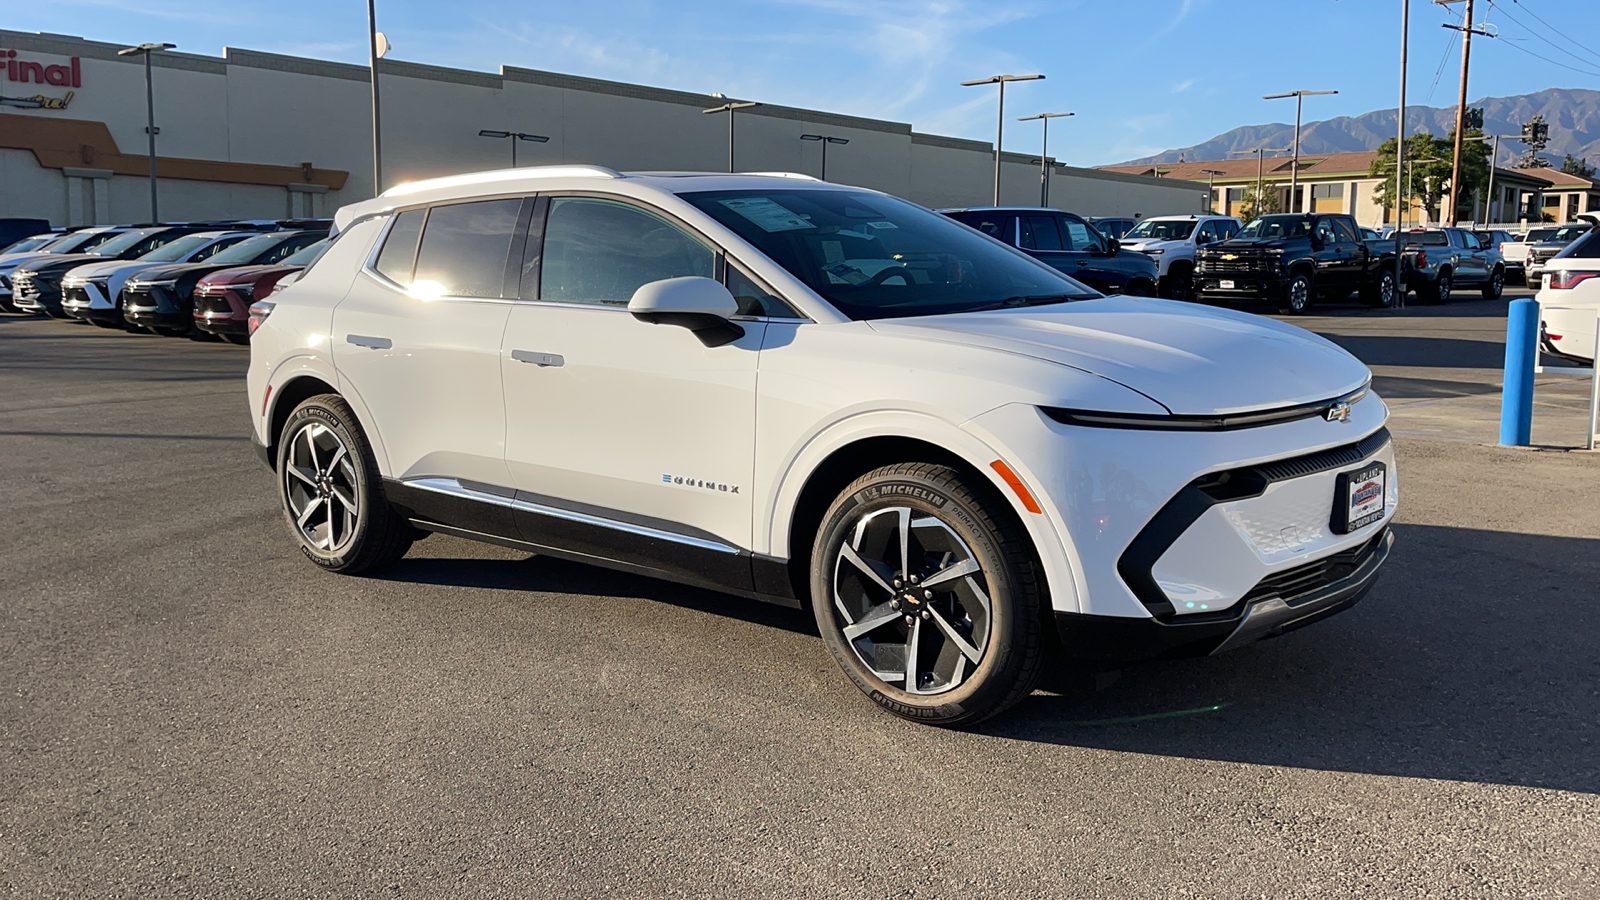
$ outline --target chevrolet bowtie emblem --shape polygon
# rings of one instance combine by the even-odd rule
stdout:
[[[1228,253],[1230,254],[1222,254],[1221,259],[1225,261],[1230,261],[1235,260],[1239,257],[1235,254]]]
[[[1325,419],[1330,422],[1337,421],[1348,421],[1352,411],[1351,404],[1344,402],[1338,402],[1329,407],[1325,413]]]

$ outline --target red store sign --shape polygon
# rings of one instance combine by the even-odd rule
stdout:
[[[57,87],[82,88],[79,57],[71,57],[69,65],[47,65],[39,62],[17,58],[17,50],[0,50],[0,59],[5,65],[0,71],[5,79],[14,84],[34,84]],[[62,109],[67,107],[74,95],[74,91],[69,91],[63,96],[54,97],[38,95],[28,97],[10,96],[10,85],[7,90],[0,93],[0,106],[25,108]]]

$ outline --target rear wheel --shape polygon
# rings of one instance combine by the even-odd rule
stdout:
[[[1043,598],[1036,567],[1023,532],[985,485],[973,486],[951,467],[909,463],[884,467],[862,476],[844,490],[827,511],[814,543],[811,570],[812,608],[825,643],[851,680],[878,705],[902,718],[943,726],[969,726],[1000,712],[1030,693],[1040,672],[1044,648]]]
[[[1313,289],[1310,275],[1303,271],[1293,273],[1286,287],[1284,300],[1281,312],[1285,314],[1300,315],[1307,314],[1313,305]]]
[[[1124,293],[1133,296],[1148,297],[1152,297],[1156,296],[1156,289],[1155,284],[1147,279],[1140,279],[1130,281]]]
[[[1191,267],[1184,264],[1174,263],[1167,276],[1161,279],[1160,288],[1160,295],[1169,299],[1181,301],[1189,301],[1193,299],[1193,277]]]
[[[278,488],[286,525],[304,554],[315,564],[335,573],[354,574],[387,566],[402,557],[411,545],[416,532],[388,506],[372,449],[348,405],[336,394],[323,394],[305,400],[291,413],[281,433],[277,454]]]
[[[1482,287],[1482,296],[1487,300],[1498,300],[1502,295],[1505,283],[1505,274],[1502,268],[1497,267],[1491,274],[1489,281]]]
[[[1376,308],[1391,308],[1397,305],[1398,295],[1396,289],[1396,279],[1392,268],[1380,272],[1376,287],[1368,291],[1366,299],[1370,305]]]

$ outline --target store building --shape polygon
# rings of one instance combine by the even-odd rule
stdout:
[[[168,220],[329,215],[339,206],[374,195],[368,67],[228,48],[220,58],[172,51],[152,55],[161,217]],[[724,101],[697,94],[510,67],[490,73],[380,60],[384,187],[421,178],[510,166],[511,141],[479,136],[482,129],[548,136],[548,142],[517,144],[519,166],[589,162],[621,170],[728,170],[728,115],[701,112]],[[150,215],[143,58],[117,56],[118,46],[69,36],[0,32],[0,215],[41,217],[61,226],[141,221]],[[735,112],[735,167],[741,171],[820,172],[821,142],[801,140],[801,134],[824,134],[849,141],[828,146],[828,180],[879,189],[931,207],[987,205],[992,198],[993,158],[990,143],[918,133],[908,124],[772,105]],[[1202,211],[1205,186],[1184,180],[1055,165],[1049,188],[1052,205],[1086,215],[1144,216]],[[1041,188],[1038,159],[1008,152],[1003,159],[1003,203],[1036,206]]]

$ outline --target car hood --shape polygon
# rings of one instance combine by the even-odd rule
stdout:
[[[209,285],[255,282],[265,277],[298,270],[300,266],[287,266],[280,264],[257,264],[253,265],[236,266],[218,270],[206,275],[200,282]]]
[[[1206,245],[1206,250],[1214,250],[1222,252],[1245,250],[1257,251],[1264,250],[1281,250],[1293,243],[1305,244],[1305,239],[1232,239],[1213,243]]]
[[[1304,329],[1249,314],[1148,298],[1114,297],[1033,308],[871,321],[875,331],[909,338],[977,346],[1042,359],[1102,376],[1149,397],[1177,415],[1220,415],[1327,400],[1357,389],[1371,378],[1366,366],[1337,345]]]
[[[140,270],[134,280],[142,282],[172,280],[192,276],[202,275],[227,267],[201,262],[203,263],[190,263],[166,264],[154,266]]]
[[[59,273],[78,266],[91,263],[101,263],[110,261],[106,257],[90,254],[49,254],[28,261],[17,267],[35,273]]]
[[[87,279],[112,278],[118,276],[125,276],[141,270],[152,267],[150,263],[141,263],[137,260],[127,261],[114,261],[81,264],[74,267],[67,273],[69,277],[80,279]]]
[[[1162,239],[1151,239],[1147,240],[1124,240],[1120,242],[1120,248],[1139,251],[1146,251],[1158,249],[1163,250],[1186,246],[1185,242],[1181,241]]]

